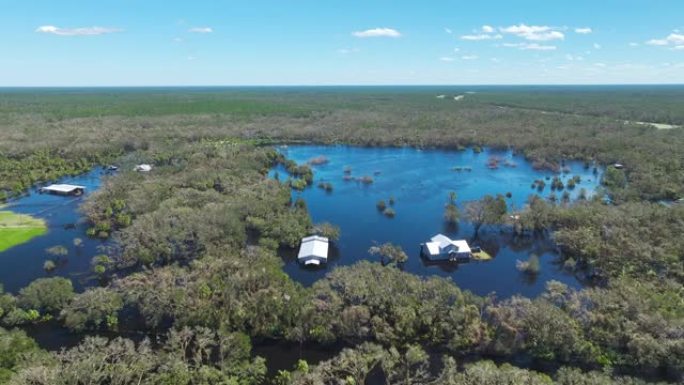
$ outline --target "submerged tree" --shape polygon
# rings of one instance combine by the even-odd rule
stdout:
[[[382,265],[401,265],[408,260],[408,256],[403,250],[400,246],[389,243],[385,243],[378,246],[374,246],[370,248],[368,252],[372,255],[376,256],[380,256]]]
[[[538,274],[541,268],[540,265],[540,261],[539,257],[535,254],[531,254],[527,261],[522,261],[518,260],[516,263],[516,268],[520,271],[527,274],[534,275]]]
[[[379,200],[376,204],[376,208],[380,211],[382,212],[383,211],[387,208],[386,202],[383,200]]]
[[[396,212],[393,208],[389,207],[388,207],[383,210],[383,215],[384,215],[389,218],[393,218],[396,216]]]
[[[314,233],[321,236],[325,237],[332,241],[335,241],[339,240],[340,234],[340,230],[339,226],[334,225],[328,222],[323,222],[314,226]]]
[[[454,224],[458,223],[458,218],[459,220],[460,213],[456,204],[456,194],[454,191],[450,191],[448,197],[448,201],[445,206],[444,217],[445,222],[449,224]]]
[[[474,201],[467,202],[465,206],[465,212],[466,218],[474,224],[475,230],[475,234],[477,234],[482,225],[494,225],[503,223],[504,217],[507,212],[507,205],[504,197],[500,194],[495,197],[486,194],[482,199]]]
[[[68,253],[68,249],[64,246],[60,245],[56,245],[48,248],[44,251],[50,255],[55,257],[59,257],[66,256]]]
[[[50,272],[56,269],[56,265],[55,262],[49,259],[45,261],[43,265],[43,268],[46,272]]]

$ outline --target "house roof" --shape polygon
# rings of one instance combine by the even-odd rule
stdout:
[[[63,184],[54,184],[43,188],[46,191],[62,193],[70,193],[80,189],[81,190],[85,190],[84,186],[77,185]]]
[[[311,236],[302,239],[302,242],[299,251],[298,255],[298,259],[314,258],[327,259],[329,243],[327,238],[318,236]]]
[[[452,240],[446,236],[442,234],[437,234],[439,235],[434,236],[431,238],[431,242],[436,243],[438,244],[440,248],[443,248],[448,246],[452,244]]]
[[[459,253],[467,253],[472,252],[466,240],[452,240],[443,234],[439,234],[431,238],[431,242],[425,244],[431,254],[439,254],[441,250],[452,245],[457,247]]]
[[[452,242],[452,243],[458,247],[459,254],[460,253],[469,253],[472,251],[471,250],[466,240],[456,240]]]
[[[431,255],[439,255],[440,253],[440,248],[438,243],[434,242],[427,242],[426,244],[425,242],[425,246],[428,250],[428,253]]]

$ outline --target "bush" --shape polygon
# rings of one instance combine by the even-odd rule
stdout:
[[[336,241],[339,240],[340,234],[340,229],[339,227],[327,222],[323,222],[314,226],[314,233],[321,236],[325,237],[332,241]]]
[[[400,265],[404,263],[408,260],[408,256],[400,246],[390,243],[386,243],[379,246],[374,246],[369,249],[369,254],[376,256],[380,256],[383,265],[392,264],[398,264]]]
[[[380,211],[382,212],[383,211],[387,208],[387,206],[384,200],[379,200],[376,204],[376,208]]]
[[[54,261],[50,260],[46,260],[43,265],[43,269],[47,272],[50,272],[56,269],[56,265]]]
[[[540,271],[540,261],[538,255],[532,254],[527,261],[522,261],[518,260],[516,263],[516,268],[520,271],[527,274],[534,275],[538,274]]]
[[[394,218],[396,214],[395,210],[392,208],[388,207],[384,209],[383,214],[384,215],[389,218]]]
[[[59,245],[45,249],[47,250],[44,251],[50,255],[58,257],[64,256],[68,255],[68,250],[65,246]]]
[[[19,306],[25,309],[34,309],[50,313],[58,312],[74,298],[74,292],[72,282],[68,279],[60,277],[54,277],[52,278],[40,278],[34,281],[26,287],[20,290],[18,297],[18,302]]]
[[[329,182],[320,182],[318,185],[318,187],[326,191],[327,192],[332,192],[333,190],[333,185]]]
[[[61,312],[61,317],[64,321],[65,326],[70,329],[76,331],[81,331],[87,328],[93,328],[98,329],[102,327],[111,327],[117,324],[117,315],[123,306],[123,300],[120,294],[105,288],[94,288],[86,291],[76,296]]]

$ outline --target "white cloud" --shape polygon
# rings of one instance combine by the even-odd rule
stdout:
[[[212,31],[214,30],[210,27],[196,27],[188,29],[188,32],[195,33],[205,34],[214,32]]]
[[[607,65],[605,63],[597,62],[599,63],[594,63],[594,66],[602,68],[605,68]]]
[[[460,50],[460,48],[456,47],[455,47],[453,51],[455,52],[459,52]]]
[[[452,57],[442,57],[438,60],[445,62],[453,62],[455,59]]]
[[[477,55],[465,55],[460,57],[462,58],[460,59],[465,60],[475,60],[479,58]]]
[[[91,27],[71,28],[62,28],[50,25],[43,26],[39,26],[34,32],[52,34],[62,36],[91,36],[107,34],[123,31],[121,29],[100,27],[95,26]]]
[[[555,30],[551,27],[547,26],[529,26],[525,24],[520,24],[502,28],[500,28],[500,32],[508,34],[512,34],[527,40],[536,41],[564,40],[565,36],[562,32]]]
[[[491,26],[487,25],[483,25],[481,29],[483,33],[492,33],[496,30]]]
[[[634,42],[630,42],[629,45],[631,47],[637,47],[641,44]]]
[[[444,31],[448,34],[452,34],[453,32],[452,30],[448,28],[444,28]]]
[[[673,49],[684,49],[684,34],[680,34],[675,32],[673,32],[663,39],[652,39],[646,42],[646,44],[656,46],[669,46]]]
[[[592,28],[588,27],[583,27],[581,28],[575,28],[575,33],[580,34],[590,34],[594,31],[592,31]]]
[[[375,29],[370,29],[362,31],[357,31],[352,33],[352,35],[359,38],[382,37],[386,37],[397,38],[402,36],[400,32],[394,29],[388,28],[373,28]]]
[[[517,48],[521,50],[528,50],[545,51],[556,50],[558,47],[551,45],[541,45],[537,43],[505,43],[501,45],[509,48]]]
[[[545,51],[556,50],[557,48],[556,46],[550,45],[541,45],[536,43],[532,43],[530,44],[526,44],[520,47],[521,50],[530,50]]]
[[[647,45],[660,46],[664,46],[668,45],[668,41],[665,39],[652,39],[646,42]]]
[[[493,40],[498,40],[503,38],[504,37],[500,34],[493,35],[489,34],[476,34],[472,35],[463,35],[459,38],[462,40],[472,41]]]
[[[667,38],[668,41],[676,45],[684,45],[684,35],[682,34],[671,33]]]
[[[569,61],[583,61],[584,59],[584,57],[579,55],[573,56],[575,55],[567,54],[566,53],[565,58]]]
[[[603,47],[600,44],[596,43],[594,43],[593,46],[594,49],[599,50]]]
[[[359,49],[357,48],[340,48],[342,49],[338,49],[337,52],[342,55],[346,55],[354,53],[359,52]]]

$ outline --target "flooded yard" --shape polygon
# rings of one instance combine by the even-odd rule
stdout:
[[[75,289],[79,291],[94,277],[90,270],[91,257],[101,253],[100,247],[104,245],[103,241],[86,236],[87,225],[85,219],[79,211],[79,207],[89,195],[98,189],[101,183],[102,173],[99,169],[79,176],[63,178],[59,182],[86,186],[85,193],[79,196],[65,196],[40,193],[38,185],[31,189],[27,195],[9,202],[2,209],[44,221],[47,227],[45,231],[26,242],[6,249],[0,252],[0,279],[6,292],[16,292],[37,278],[52,276],[64,276],[72,279]],[[48,260],[54,262],[54,268],[46,270],[44,264]]]
[[[327,266],[316,269],[300,266],[296,259],[297,250],[284,251],[285,269],[292,278],[309,286],[336,266],[349,265],[364,259],[379,261],[367,251],[370,247],[387,242],[401,246],[409,257],[403,269],[422,276],[435,275],[452,278],[461,287],[483,296],[495,291],[500,298],[518,294],[533,297],[542,292],[547,280],[558,280],[572,287],[582,286],[580,280],[557,264],[556,246],[548,237],[517,237],[496,227],[483,226],[476,235],[472,224],[463,218],[463,203],[488,195],[505,195],[509,212],[523,208],[531,194],[549,198],[553,178],[558,177],[566,187],[571,179],[578,180],[574,188],[554,191],[558,200],[566,190],[571,202],[583,194],[590,198],[598,189],[601,171],[580,162],[566,162],[562,173],[536,169],[525,159],[508,151],[485,150],[480,153],[470,150],[463,151],[423,150],[411,148],[366,148],[362,147],[297,145],[280,147],[280,152],[300,164],[310,162],[314,171],[314,184],[302,191],[293,191],[293,198],[303,198],[315,223],[330,222],[341,227],[341,239],[332,245]],[[431,263],[420,257],[420,244],[441,232],[453,239],[465,239],[472,245],[480,246],[494,258],[489,261],[473,261],[469,263]],[[455,225],[444,224],[444,209],[450,192],[455,192],[462,219]],[[516,261],[527,261],[532,254],[540,258],[541,269],[537,275],[522,274],[516,267]],[[383,214],[376,206],[381,199],[396,212],[393,218]],[[288,176],[283,167],[271,171],[271,176],[284,181]],[[534,182],[544,180],[545,187],[540,191]]]

